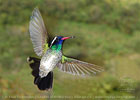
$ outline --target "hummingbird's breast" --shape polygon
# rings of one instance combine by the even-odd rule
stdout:
[[[47,51],[43,56],[40,63],[39,71],[39,75],[42,77],[44,77],[51,71],[55,68],[57,63],[59,63],[62,58],[62,52],[60,51],[55,51],[50,49],[48,50]]]

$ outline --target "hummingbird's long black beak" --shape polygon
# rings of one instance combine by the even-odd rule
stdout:
[[[66,40],[67,39],[74,38],[76,37],[72,36],[70,37],[64,37],[60,40]]]

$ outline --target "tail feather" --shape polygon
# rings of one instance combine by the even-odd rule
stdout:
[[[32,68],[32,75],[35,77],[39,76],[39,69],[40,63],[40,59],[33,57],[28,57],[28,59],[27,59],[30,64],[29,63],[31,70]]]
[[[47,76],[42,78],[39,76],[39,69],[40,63],[40,59],[34,57],[30,57],[27,59],[30,64],[29,64],[32,70],[32,75],[36,78],[34,80],[34,84],[37,85],[40,90],[47,90],[52,88],[53,80],[53,72],[49,72]]]
[[[38,87],[40,90],[44,90],[52,88],[53,78],[53,72],[49,72],[47,76],[42,78],[39,77],[35,78],[34,82]]]

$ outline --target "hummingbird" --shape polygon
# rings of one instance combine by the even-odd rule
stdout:
[[[75,59],[63,55],[62,48],[63,44],[65,40],[74,38],[74,36],[69,37],[59,36],[54,37],[54,38],[50,43],[49,35],[47,32],[43,19],[40,13],[38,8],[35,8],[32,13],[31,19],[29,23],[29,30],[30,38],[32,42],[34,51],[35,52],[37,56],[41,57],[41,60],[40,58],[32,57],[28,57],[27,60],[29,62],[29,66],[30,66],[32,70],[32,74],[34,77],[34,83],[39,89],[40,90],[48,90],[52,89],[53,83],[53,69],[56,68],[64,72],[66,72],[70,74],[77,75],[85,76],[88,75],[95,75],[99,72],[103,72],[103,68],[94,64],[89,63]]]

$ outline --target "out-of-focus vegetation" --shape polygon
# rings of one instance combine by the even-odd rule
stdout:
[[[103,96],[104,100],[112,99],[114,96],[114,99],[127,100],[139,100],[140,90],[140,77],[139,79],[140,71],[140,45],[140,11],[139,13],[140,6],[140,2],[137,0],[129,1],[131,0],[33,0],[1,0],[0,3],[0,54],[1,52],[0,61],[0,99],[4,100],[8,96],[19,96],[21,100],[23,96],[42,96],[46,95],[46,92],[40,92],[37,88],[33,83],[33,78],[30,73],[31,71],[25,59],[29,56],[35,56],[29,36],[28,28],[28,24],[30,19],[31,14],[34,8],[38,6],[46,24],[48,32],[53,36],[58,35],[71,36],[73,35],[77,37],[73,40],[69,40],[64,43],[64,54],[71,56],[78,59],[96,64],[105,67],[105,72],[100,75],[95,77],[83,78],[77,76],[73,76],[65,73],[60,72],[56,69],[54,72],[54,81],[53,96],[72,96],[88,96],[98,100]],[[32,97],[29,99],[34,100]]]

